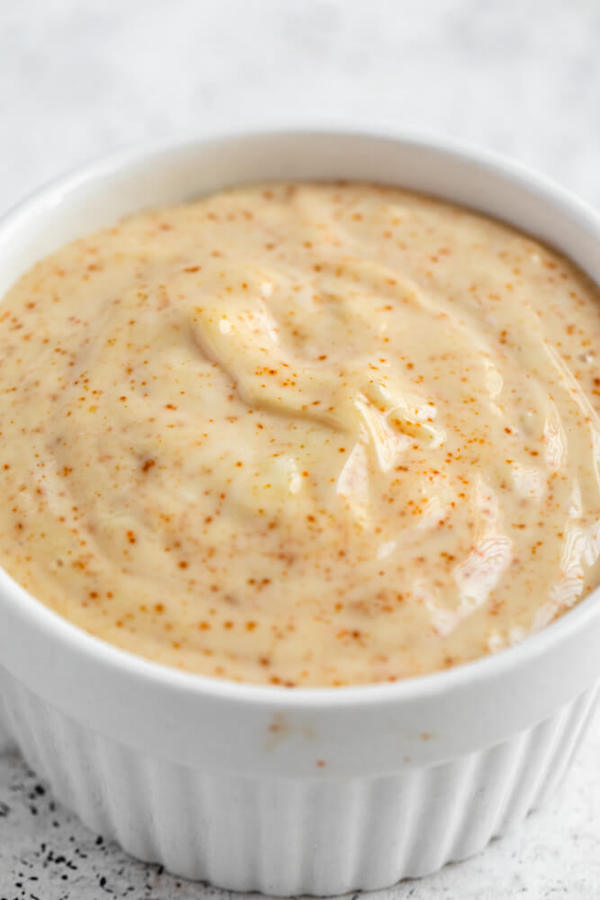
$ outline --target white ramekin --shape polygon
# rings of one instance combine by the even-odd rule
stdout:
[[[295,689],[242,685],[188,675],[134,657],[84,633],[44,607],[0,570],[0,661],[6,725],[29,763],[49,782],[54,793],[92,828],[114,838],[135,857],[162,862],[172,872],[232,889],[286,895],[300,893],[328,894],[389,885],[404,876],[419,876],[478,851],[539,803],[565,772],[591,713],[600,668],[600,598],[598,590],[552,625],[512,649],[452,670],[395,684],[335,689]],[[490,155],[437,141],[351,133],[291,132],[233,136],[130,151],[96,163],[40,191],[7,216],[0,226],[0,295],[30,263],[69,240],[140,208],[182,201],[230,183],[277,178],[362,179],[394,183],[435,194],[504,219],[556,246],[600,281],[600,220],[588,208],[546,180]]]

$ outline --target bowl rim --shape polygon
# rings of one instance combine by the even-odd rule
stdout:
[[[600,613],[600,586],[557,619],[512,646],[451,668],[395,681],[333,687],[321,686],[287,688],[283,686],[235,681],[186,671],[136,655],[84,630],[48,607],[22,587],[0,565],[0,605],[7,602],[22,620],[45,633],[48,639],[94,659],[100,666],[120,671],[127,676],[200,697],[244,702],[245,704],[296,709],[322,709],[369,705],[377,701],[399,703],[443,696],[463,687],[494,680],[506,672],[545,655],[586,628]],[[0,216],[0,241],[25,225],[40,209],[59,208],[63,200],[79,188],[136,163],[188,148],[248,140],[263,140],[312,136],[348,139],[364,138],[440,153],[509,182],[528,193],[550,202],[561,214],[592,234],[600,245],[600,214],[577,196],[548,177],[515,160],[474,144],[425,133],[390,128],[378,129],[346,127],[292,127],[223,130],[204,135],[192,134],[161,141],[139,142],[90,160],[44,183],[29,193]]]

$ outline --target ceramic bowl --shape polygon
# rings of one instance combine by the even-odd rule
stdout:
[[[539,804],[564,773],[589,720],[600,670],[600,597],[597,591],[557,621],[515,647],[450,670],[392,684],[341,688],[288,689],[235,683],[187,674],[133,656],[85,633],[45,607],[0,570],[0,659],[5,723],[29,764],[49,783],[55,795],[93,829],[115,839],[133,856],[163,863],[171,872],[231,889],[279,894],[328,894],[387,886],[406,876],[421,876],[476,852]],[[65,242],[142,208],[181,202],[229,184],[272,179],[357,179],[391,183],[442,197],[506,221],[565,252],[595,280],[600,281],[600,220],[589,208],[547,180],[489,154],[439,141],[360,133],[289,132],[233,135],[137,149],[96,162],[34,194],[0,223],[0,297],[24,269]]]

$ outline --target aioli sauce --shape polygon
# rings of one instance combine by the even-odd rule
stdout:
[[[273,184],[232,189],[184,206],[141,214],[73,243],[33,267],[7,294],[0,308],[0,561],[13,577],[41,601],[83,629],[134,653],[187,670],[235,680],[288,685],[339,685],[394,680],[459,664],[520,641],[564,612],[600,582],[600,291],[567,260],[513,229],[460,208],[393,188],[354,184]]]

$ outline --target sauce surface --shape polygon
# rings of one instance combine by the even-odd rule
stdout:
[[[129,651],[187,670],[235,680],[288,685],[342,685],[400,679],[465,662],[520,641],[564,612],[600,582],[600,293],[571,263],[525,235],[471,212],[397,189],[366,184],[265,184],[232,189],[184,206],[140,214],[74,243],[35,265],[6,295],[0,309],[0,561],[13,577],[44,603],[86,630]]]

